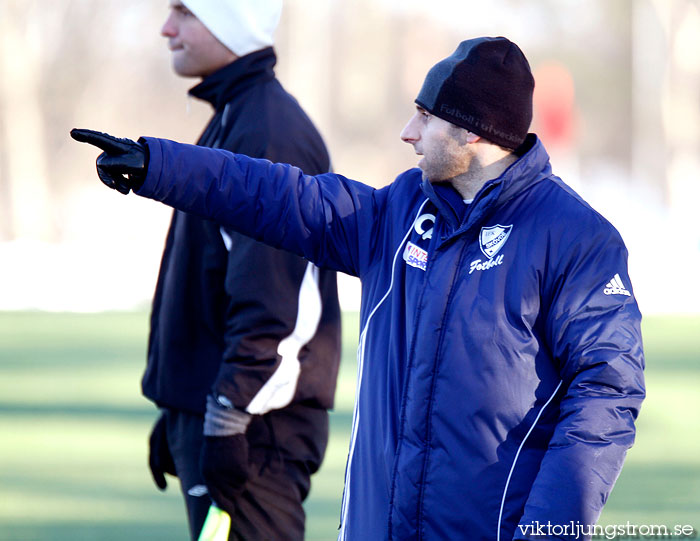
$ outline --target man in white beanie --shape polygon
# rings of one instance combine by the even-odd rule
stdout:
[[[206,530],[221,524],[229,539],[303,540],[305,519],[302,503],[309,491],[310,477],[320,466],[328,439],[328,408],[332,408],[340,354],[340,318],[334,272],[320,270],[301,258],[266,246],[209,220],[175,210],[167,239],[152,309],[147,368],[142,381],[143,393],[163,411],[151,434],[149,463],[157,487],[166,489],[165,472],[179,477],[185,499],[192,540],[210,535],[201,529],[209,512]],[[202,78],[188,93],[211,104],[215,112],[197,144],[289,163],[316,174],[329,171],[329,157],[320,135],[294,98],[284,91],[274,75],[273,35],[280,17],[282,0],[170,0],[170,13],[160,33],[168,39],[174,71],[180,76]]]

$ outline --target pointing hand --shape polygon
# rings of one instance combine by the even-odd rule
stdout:
[[[73,129],[70,133],[72,138],[77,141],[91,144],[99,148],[103,151],[96,160],[96,165],[98,176],[105,185],[126,195],[131,190],[137,190],[142,185],[145,178],[148,164],[148,155],[147,148],[140,143],[127,139],[117,138],[107,134],[87,129]]]

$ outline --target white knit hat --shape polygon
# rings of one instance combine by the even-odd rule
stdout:
[[[279,22],[282,6],[282,0],[181,0],[184,5],[201,21],[213,35],[238,57],[260,50],[273,45],[273,36]]]

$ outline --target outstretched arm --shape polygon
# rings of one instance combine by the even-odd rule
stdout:
[[[105,184],[124,193],[132,190],[139,195],[160,201],[172,207],[210,219],[272,246],[282,248],[307,258],[319,266],[338,270],[354,275],[360,275],[368,262],[377,220],[381,213],[383,192],[335,174],[307,176],[300,169],[284,164],[274,164],[266,160],[257,160],[222,150],[182,144],[160,139],[142,138],[138,143],[87,130],[72,130],[71,135],[77,140],[93,144],[104,150],[97,160],[98,174]]]

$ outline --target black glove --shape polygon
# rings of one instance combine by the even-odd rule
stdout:
[[[244,433],[239,435],[218,437],[212,436],[205,436],[200,458],[200,468],[202,476],[211,498],[218,507],[231,515],[235,514],[235,503],[237,496],[241,493],[248,478],[248,442]]]
[[[167,484],[164,474],[167,473],[176,476],[175,466],[169,448],[167,441],[166,422],[165,412],[163,413],[156,422],[152,430],[149,441],[149,465],[154,482],[160,490],[166,490]]]
[[[219,508],[231,514],[235,512],[235,500],[243,489],[249,474],[248,451],[248,443],[245,433],[252,416],[229,405],[223,405],[212,397],[208,395],[204,426],[204,441],[200,457],[200,468],[203,479],[207,486],[211,498]]]
[[[73,129],[70,133],[71,137],[77,141],[91,144],[103,150],[96,160],[97,173],[102,182],[109,187],[116,190],[125,195],[131,190],[136,190],[141,187],[146,175],[148,164],[148,153],[146,145],[127,139],[120,139],[104,133],[85,129]]]

